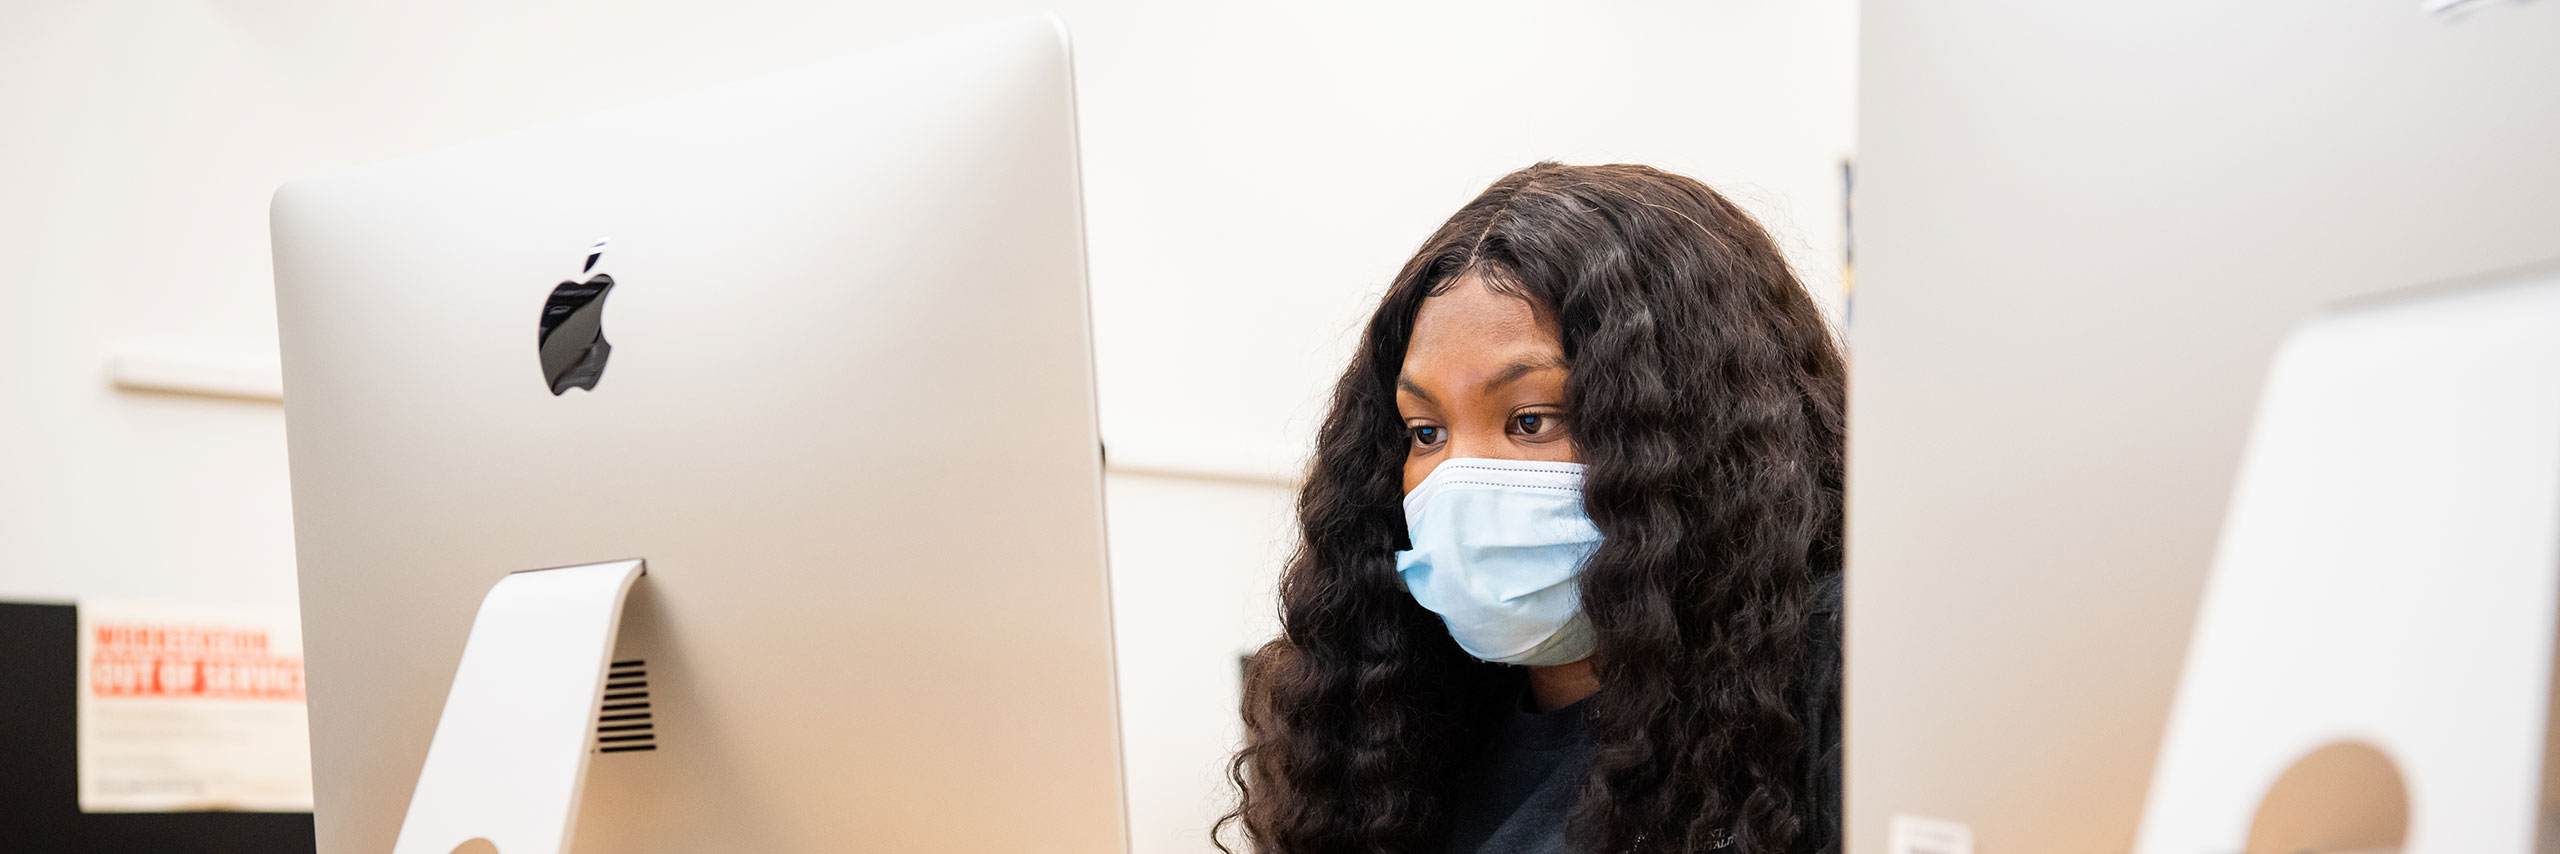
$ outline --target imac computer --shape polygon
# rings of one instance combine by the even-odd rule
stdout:
[[[1111,852],[1125,847],[1071,71],[1063,29],[1041,16],[1026,18],[297,182],[275,194],[272,226],[308,680],[320,852]],[[558,831],[538,838],[476,831],[550,810]]]

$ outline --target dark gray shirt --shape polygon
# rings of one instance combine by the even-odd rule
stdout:
[[[1449,854],[1569,854],[1565,842],[1566,821],[1579,794],[1590,748],[1589,699],[1544,714],[1528,710],[1523,696],[1480,762],[1462,776],[1450,802],[1453,810],[1445,850]],[[1808,794],[1804,851],[1835,852],[1840,849],[1840,588],[1836,579],[1816,590],[1816,642],[1807,657],[1808,672],[1797,708],[1798,720],[1817,738],[1800,762],[1801,790]]]
[[[1516,703],[1503,731],[1489,745],[1485,761],[1463,777],[1451,803],[1454,809],[1446,851],[1455,854],[1517,852],[1524,854],[1563,854],[1565,821],[1573,807],[1590,747],[1587,699],[1545,714],[1529,711]]]

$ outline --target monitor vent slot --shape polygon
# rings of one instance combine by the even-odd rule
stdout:
[[[644,660],[614,661],[610,666],[597,716],[595,750],[600,753],[616,753],[654,751],[656,747],[653,716]]]

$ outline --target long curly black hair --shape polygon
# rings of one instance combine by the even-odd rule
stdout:
[[[1401,478],[1409,440],[1393,392],[1419,304],[1468,273],[1530,300],[1559,321],[1568,370],[1566,405],[1585,474],[1585,507],[1605,539],[1578,580],[1582,604],[1599,640],[1593,664],[1601,688],[1588,704],[1594,742],[1568,836],[1584,852],[1796,852],[1835,844],[1836,828],[1816,827],[1806,757],[1837,762],[1796,711],[1810,690],[1808,648],[1837,625],[1811,616],[1818,589],[1836,589],[1841,560],[1845,366],[1830,328],[1764,229],[1734,204],[1697,181],[1641,166],[1539,164],[1503,177],[1444,224],[1394,278],[1334,393],[1297,506],[1302,539],[1280,582],[1282,633],[1250,660],[1243,706],[1248,738],[1228,769],[1240,800],[1215,829],[1223,849],[1234,825],[1260,854],[1427,852],[1443,842],[1453,773],[1486,747],[1525,678],[1521,668],[1477,662],[1400,586],[1392,553],[1402,547]]]

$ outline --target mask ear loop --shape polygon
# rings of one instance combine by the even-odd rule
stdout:
[[[1386,528],[1388,543],[1391,552],[1409,551],[1414,548],[1410,538],[1409,526],[1401,494],[1395,501],[1387,505],[1383,510],[1383,514],[1386,518]]]

